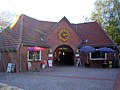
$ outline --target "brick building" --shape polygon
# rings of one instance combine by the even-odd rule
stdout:
[[[96,22],[92,22],[76,24],[73,24],[68,21],[66,17],[64,17],[58,22],[40,21],[25,15],[21,15],[16,23],[13,27],[9,27],[1,33],[0,34],[0,71],[6,71],[7,69],[7,64],[10,63],[15,63],[17,72],[22,71],[27,71],[29,65],[27,64],[31,62],[32,70],[40,70],[41,66],[41,62],[44,61],[47,66],[47,64],[48,60],[52,60],[52,62],[53,66],[62,65],[75,65],[77,60],[75,59],[80,58],[82,66],[85,66],[85,62],[87,58],[85,53],[80,53],[79,49],[83,46],[88,45],[95,47],[93,48],[108,47],[114,49],[116,52],[116,57],[118,57],[118,49],[116,45],[109,37],[104,31],[100,25]],[[101,67],[101,66],[105,59],[106,61],[113,60],[114,57],[112,53],[107,53],[102,54],[102,58],[100,53],[99,52],[98,56],[95,54],[89,53],[90,57],[89,56],[91,67]]]

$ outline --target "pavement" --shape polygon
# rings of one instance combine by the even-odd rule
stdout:
[[[120,68],[119,70],[116,77],[113,88],[113,90],[120,90]]]
[[[120,68],[110,68],[112,69],[106,68],[105,69],[99,68],[87,68],[83,67],[67,66],[61,66],[57,67],[54,67],[42,69],[38,72],[30,72],[12,73],[0,73],[0,90],[120,90]]]

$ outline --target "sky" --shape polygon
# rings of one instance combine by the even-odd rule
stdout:
[[[1,4],[0,7],[0,11],[7,11],[17,14],[17,15],[24,14],[39,20],[47,21],[51,21],[58,22],[65,16],[71,23],[83,23],[85,21],[85,17],[90,17],[91,13],[94,9],[94,2],[97,0],[0,0]]]

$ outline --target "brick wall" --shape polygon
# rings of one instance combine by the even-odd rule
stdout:
[[[50,31],[49,36],[48,34],[46,38],[47,42],[51,45],[51,48],[53,52],[52,52],[53,54],[55,50],[58,46],[65,45],[66,45],[72,48],[74,52],[74,55],[77,48],[77,46],[81,43],[81,39],[78,34],[71,26],[68,21],[64,18]],[[69,30],[70,34],[70,39],[66,42],[61,41],[58,36],[58,31],[62,29],[63,28],[64,28],[68,30]]]

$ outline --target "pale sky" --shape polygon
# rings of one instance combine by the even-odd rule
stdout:
[[[84,22],[85,18],[86,17],[90,17],[91,12],[94,10],[94,2],[97,0],[0,0],[1,5],[0,6],[0,11],[2,11],[6,10],[19,15],[22,14],[24,14],[39,20],[49,21],[53,21],[57,22],[62,19],[62,17],[66,16],[67,19],[72,23],[80,23]]]

